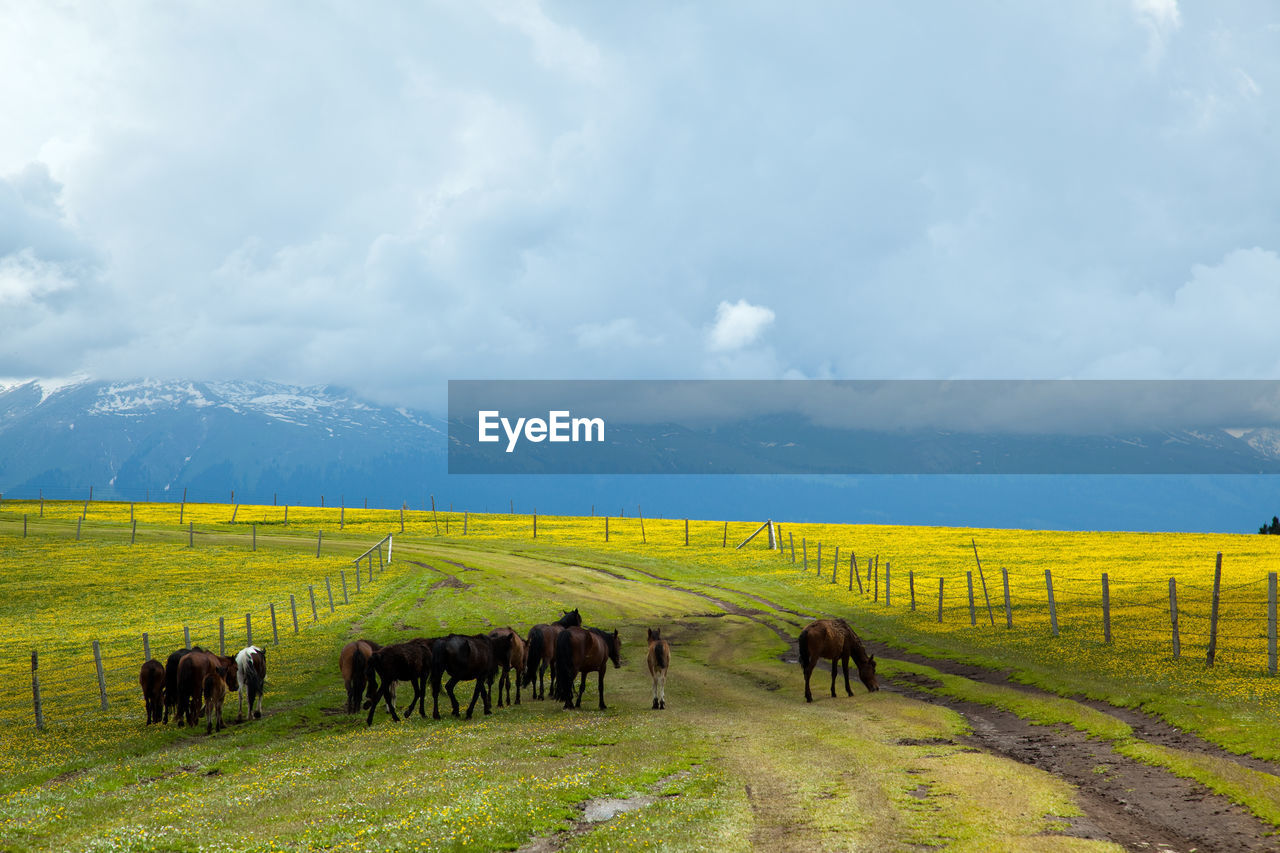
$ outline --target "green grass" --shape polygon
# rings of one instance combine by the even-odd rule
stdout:
[[[105,712],[87,707],[72,718],[53,716],[45,733],[19,722],[0,725],[1,759],[13,770],[0,781],[0,848],[18,850],[515,849],[531,839],[574,830],[561,840],[567,849],[890,849],[947,843],[959,849],[1061,850],[1112,849],[1108,846],[1044,833],[1078,812],[1069,785],[1032,768],[943,743],[964,728],[960,717],[944,709],[885,692],[804,704],[798,671],[777,660],[785,645],[773,628],[792,633],[797,617],[772,611],[744,594],[706,588],[677,562],[539,549],[532,557],[493,547],[481,549],[397,537],[395,561],[357,604],[268,646],[269,676],[265,719],[216,734],[145,726],[138,689]],[[607,711],[596,711],[594,679],[590,679],[581,711],[564,711],[553,702],[529,702],[469,721],[410,719],[396,725],[380,710],[373,726],[339,712],[344,696],[336,665],[337,649],[354,635],[396,639],[509,624],[522,631],[576,605],[589,623],[621,630],[624,666],[606,676]],[[648,625],[660,625],[674,646],[667,712],[652,712],[642,641]],[[581,804],[594,797],[655,796],[654,803],[598,826],[577,826]],[[121,619],[145,631],[150,614],[133,592],[113,599]],[[758,611],[753,618],[726,614],[706,598],[669,586],[678,586]],[[370,544],[364,532],[347,543],[326,540],[326,546],[357,552]],[[20,541],[6,555],[6,569],[22,559]],[[678,579],[666,587],[634,569]],[[3,631],[21,616],[11,613],[0,620]]]

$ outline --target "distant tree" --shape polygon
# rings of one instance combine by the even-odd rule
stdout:
[[[1263,534],[1280,535],[1280,517],[1274,516],[1271,522],[1269,525],[1265,524],[1259,528],[1259,533]]]

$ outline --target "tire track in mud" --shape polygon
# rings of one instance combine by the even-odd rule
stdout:
[[[1135,851],[1245,851],[1280,851],[1277,829],[1224,796],[1213,793],[1199,783],[1116,753],[1109,742],[1092,739],[1072,727],[1035,725],[1008,711],[932,693],[915,677],[906,675],[884,679],[887,689],[917,700],[950,708],[965,718],[971,732],[962,739],[965,745],[1042,769],[1072,784],[1084,816],[1070,820],[1055,834],[1110,841]],[[1280,776],[1278,764],[1228,752],[1145,712],[1077,698],[1080,703],[1128,723],[1137,739],[1226,759],[1253,770]],[[668,589],[699,597],[729,614],[745,617],[769,629],[789,645],[781,660],[798,663],[798,630],[794,635],[773,620],[798,628],[804,623],[732,603],[643,570],[626,567]],[[1026,691],[1032,695],[1061,699],[1059,695],[1010,681],[1009,673],[907,652],[879,642],[867,642],[868,651],[883,657],[921,663],[947,674]],[[706,583],[705,587],[756,601],[775,612],[810,620],[829,615],[792,610],[756,594]],[[619,579],[618,573],[596,570]]]

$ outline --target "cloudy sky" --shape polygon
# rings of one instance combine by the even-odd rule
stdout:
[[[0,376],[250,378],[345,385],[385,403],[439,404],[446,378],[1280,378],[1280,8],[1269,2],[1118,0],[1028,4],[460,2],[456,3],[0,2]]]

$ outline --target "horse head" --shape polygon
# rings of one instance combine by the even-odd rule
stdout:
[[[563,611],[563,616],[558,621],[563,627],[582,626],[582,620],[578,608],[568,611]]]
[[[876,663],[874,655],[869,655],[864,663],[857,663],[859,677],[870,693],[879,690],[878,680],[876,672]]]
[[[661,640],[660,629],[648,628],[647,631],[647,639],[650,644]]]
[[[615,668],[620,668],[620,639],[618,631],[615,629],[609,639],[609,656],[612,661]]]

